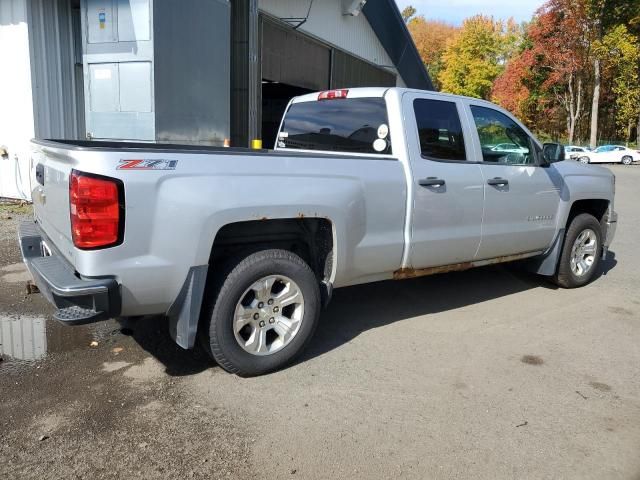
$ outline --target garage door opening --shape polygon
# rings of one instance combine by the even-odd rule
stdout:
[[[262,80],[262,132],[263,148],[272,149],[275,145],[276,135],[283,115],[287,105],[291,98],[311,92],[312,90],[283,83]]]

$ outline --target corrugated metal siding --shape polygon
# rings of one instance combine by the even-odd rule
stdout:
[[[387,86],[390,87],[396,86],[396,76],[384,69],[375,67],[340,50],[335,50],[331,84],[331,88],[340,88],[356,86],[361,87]]]
[[[76,95],[74,65],[74,44],[72,32],[72,18],[69,0],[30,0],[29,20],[32,62],[31,61],[35,122],[35,135],[39,138],[60,138],[73,139],[77,137]]]
[[[27,0],[0,0],[0,83],[0,146],[6,146],[9,152],[9,159],[0,159],[0,197],[4,197],[30,199],[29,168],[29,141],[34,134],[29,44],[27,21]]]
[[[262,42],[262,78],[267,80],[280,82],[314,90],[322,90],[329,88],[330,74],[330,62],[331,50],[326,47],[291,29],[277,25],[270,21],[265,21],[263,25]]]
[[[342,15],[342,5],[341,0],[314,0],[308,19],[299,29],[299,30],[379,66],[392,66],[392,62],[363,14],[356,17]],[[310,0],[259,0],[259,8],[264,12],[277,18],[306,17]],[[395,70],[389,70],[396,75]]]

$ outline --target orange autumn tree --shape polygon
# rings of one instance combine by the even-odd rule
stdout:
[[[527,85],[531,78],[531,69],[535,61],[534,56],[530,50],[526,50],[508,62],[504,71],[495,81],[492,89],[491,100],[499,104],[513,113],[527,123],[529,123],[530,105],[529,101],[532,95],[531,91]]]
[[[423,62],[427,69],[436,89],[441,88],[438,79],[442,67],[442,55],[445,50],[447,43],[457,32],[459,28],[445,22],[433,20],[426,20],[422,15],[411,19],[407,25]]]
[[[537,119],[539,123],[547,122],[549,113],[556,115],[563,111],[569,144],[573,142],[578,124],[587,112],[586,108],[588,91],[587,85],[590,79],[589,64],[589,43],[587,39],[586,14],[583,4],[572,0],[549,0],[541,7],[536,16],[528,26],[523,50],[509,62],[506,68],[493,85],[491,97],[506,108],[526,119]],[[549,125],[538,125],[537,126],[549,131]]]

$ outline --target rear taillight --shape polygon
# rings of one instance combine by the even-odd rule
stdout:
[[[77,171],[72,171],[70,179],[70,204],[72,237],[75,247],[82,249],[104,248],[121,243],[123,235],[124,206],[123,189],[120,181],[106,177],[85,174]]]
[[[339,99],[346,99],[348,94],[349,89],[340,89],[336,90],[324,91],[318,94],[318,100]]]

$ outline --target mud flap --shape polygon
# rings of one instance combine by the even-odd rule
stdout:
[[[551,276],[555,275],[557,267],[562,251],[565,235],[565,229],[560,229],[552,246],[543,255],[530,259],[525,263],[527,270],[528,270],[534,273],[546,276]]]
[[[207,276],[208,265],[190,267],[189,272],[177,298],[169,309],[167,315],[170,321],[170,335],[179,346],[185,349],[190,349],[194,346],[196,337],[200,314],[204,290]]]

